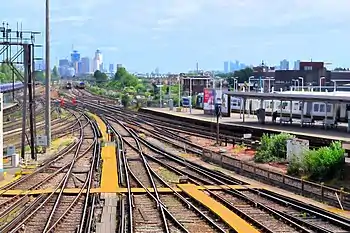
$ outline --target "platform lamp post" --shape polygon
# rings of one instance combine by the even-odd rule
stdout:
[[[192,112],[192,77],[189,77],[189,80],[190,84],[189,82],[190,92],[190,115]]]
[[[160,108],[162,108],[162,89],[163,85],[161,84],[156,86],[159,87],[159,92],[160,98],[159,105],[160,103]]]
[[[237,85],[238,85],[238,81],[237,78],[234,77],[233,80],[234,78],[234,90],[237,91],[238,90]]]
[[[220,81],[220,92],[222,93],[223,80],[221,78]]]
[[[299,77],[299,79],[301,79],[302,92],[303,90],[304,92],[304,78],[303,77]]]
[[[333,92],[337,91],[336,90],[336,80],[332,80],[330,81],[334,82],[334,88]]]
[[[295,82],[295,88],[296,86],[298,91],[299,89],[299,80],[297,79],[292,79],[293,82]]]
[[[179,84],[178,89],[179,87],[178,96],[178,107],[180,108],[181,103],[180,105],[181,101],[181,79],[179,75],[178,77],[178,86]]]
[[[322,80],[326,78],[324,77],[320,77],[319,82],[319,90],[321,93],[322,89],[321,91],[322,85]]]
[[[255,78],[253,77],[255,76],[250,76],[248,80],[249,84],[248,82],[249,87],[249,91],[248,92],[252,91],[251,90],[251,79]]]

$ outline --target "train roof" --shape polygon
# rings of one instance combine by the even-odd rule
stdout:
[[[272,93],[246,92],[241,92],[227,91],[223,92],[234,97],[241,97],[250,99],[254,99],[273,100],[271,99],[280,100],[298,101],[302,101],[325,102],[329,102],[336,103],[345,102],[350,103],[350,93],[346,92],[308,92],[296,91],[292,92],[288,91],[286,92]]]
[[[12,84],[14,83],[3,83],[5,84],[0,84],[0,87],[6,87],[14,85]],[[15,82],[14,84],[17,85],[24,84],[21,82]]]
[[[285,91],[283,92],[277,92],[275,93],[282,94],[298,95],[313,96],[327,96],[350,97],[350,92],[344,91],[326,92],[320,92],[302,91]]]

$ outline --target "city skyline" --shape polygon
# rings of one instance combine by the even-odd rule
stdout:
[[[211,70],[221,70],[223,61],[238,58],[248,64],[258,64],[263,60],[270,64],[279,64],[282,57],[290,61],[303,60],[327,61],[342,67],[349,67],[346,51],[350,49],[346,39],[350,36],[346,26],[350,18],[347,10],[350,5],[349,1],[339,0],[335,3],[329,0],[318,1],[312,0],[306,2],[297,0],[285,1],[270,0],[260,1],[245,0],[237,1],[211,0],[191,0],[147,1],[120,2],[116,8],[115,1],[109,0],[93,1],[95,0],[51,1],[51,46],[52,62],[57,57],[64,57],[74,43],[75,49],[83,54],[91,56],[98,47],[103,52],[106,63],[124,63],[127,69],[147,72],[157,67],[165,71],[178,72],[195,68],[197,61],[200,68]],[[44,1],[36,0],[25,2],[17,0],[2,2],[2,20],[7,21],[14,28],[17,22],[22,22],[24,30],[32,30],[44,32]],[[44,34],[36,40],[43,45]]]

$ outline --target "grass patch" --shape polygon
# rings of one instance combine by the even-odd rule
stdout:
[[[246,150],[248,148],[246,146],[242,145],[234,145],[236,146],[232,149],[232,153],[237,154],[242,152]]]
[[[50,148],[46,151],[49,152],[56,152],[61,149],[68,146],[75,141],[75,137],[69,136],[66,137],[60,138],[53,141],[52,142]]]
[[[169,182],[176,183],[178,182],[179,176],[165,168],[161,167],[160,167],[156,170],[158,170],[159,175],[165,179],[165,180]]]

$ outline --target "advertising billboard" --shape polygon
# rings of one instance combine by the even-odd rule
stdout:
[[[215,91],[214,89],[206,88],[204,90],[203,101],[203,105],[204,113],[207,114],[212,114],[212,110],[213,112],[215,108],[214,103],[215,105]]]
[[[222,106],[221,107],[222,116],[229,117],[230,117],[231,112],[230,99],[231,99],[227,94],[223,93],[221,99]],[[227,91],[227,89],[225,90],[223,90],[223,92]]]
[[[204,114],[214,114],[215,110],[215,104],[218,103],[222,104],[221,108],[222,116],[230,116],[230,107],[228,103],[229,103],[229,96],[226,94],[223,95],[221,90],[217,90],[210,88],[205,88],[204,91],[203,100],[203,104]]]

